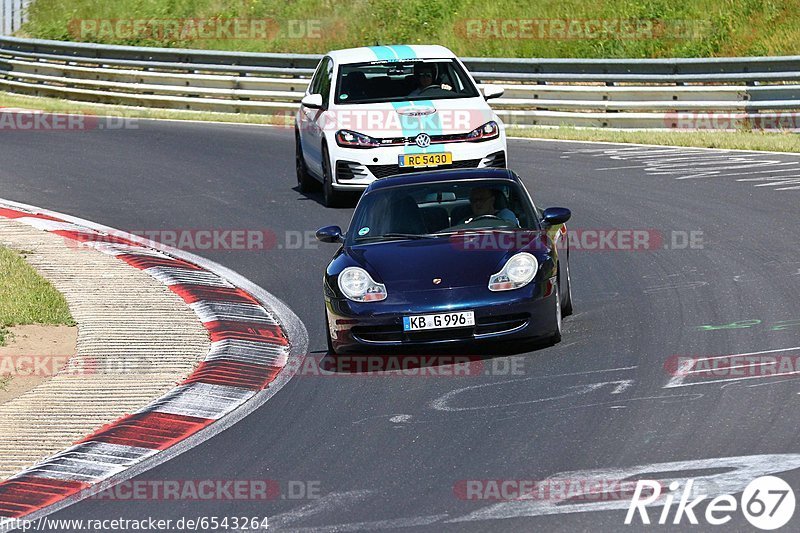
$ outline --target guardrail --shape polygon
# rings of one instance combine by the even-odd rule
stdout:
[[[797,113],[800,108],[800,56],[740,58],[620,60],[469,58],[463,60],[478,82],[504,86],[505,96],[490,103],[505,123],[522,126],[541,125],[568,125],[586,127],[676,129],[733,129],[747,126],[768,129],[800,129]],[[291,112],[297,108],[320,56],[301,54],[272,54],[130,47],[0,37],[0,89],[12,92],[85,101],[195,110],[274,114]]]

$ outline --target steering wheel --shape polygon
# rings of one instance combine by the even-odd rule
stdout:
[[[422,88],[419,92],[419,94],[421,94],[433,88],[440,88],[441,90],[441,85],[439,84],[432,84]]]
[[[496,215],[488,214],[484,214],[486,215],[475,216],[477,217],[470,218],[464,221],[464,224],[468,224],[475,221],[483,219],[492,219],[501,220],[505,221],[506,220]]]

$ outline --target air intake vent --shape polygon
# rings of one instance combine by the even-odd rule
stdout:
[[[355,162],[341,161],[337,161],[336,170],[337,181],[344,181],[351,180],[355,178],[363,178],[367,177],[367,172],[364,166]]]

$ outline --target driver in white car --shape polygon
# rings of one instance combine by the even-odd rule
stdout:
[[[435,65],[421,63],[414,65],[414,77],[417,84],[416,88],[410,92],[408,96],[419,96],[427,87],[436,86],[435,81]]]
[[[506,207],[498,209],[498,197],[503,194],[495,189],[485,188],[473,188],[470,192],[470,204],[473,216],[463,222],[468,223],[477,218],[483,216],[492,216],[500,218],[519,226],[518,220],[514,213]]]

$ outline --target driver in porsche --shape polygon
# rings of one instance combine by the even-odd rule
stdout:
[[[468,223],[477,218],[483,216],[493,216],[507,221],[519,226],[518,220],[514,213],[508,208],[497,209],[497,197],[503,193],[495,189],[483,188],[473,188],[470,192],[470,204],[473,216],[463,222]]]

